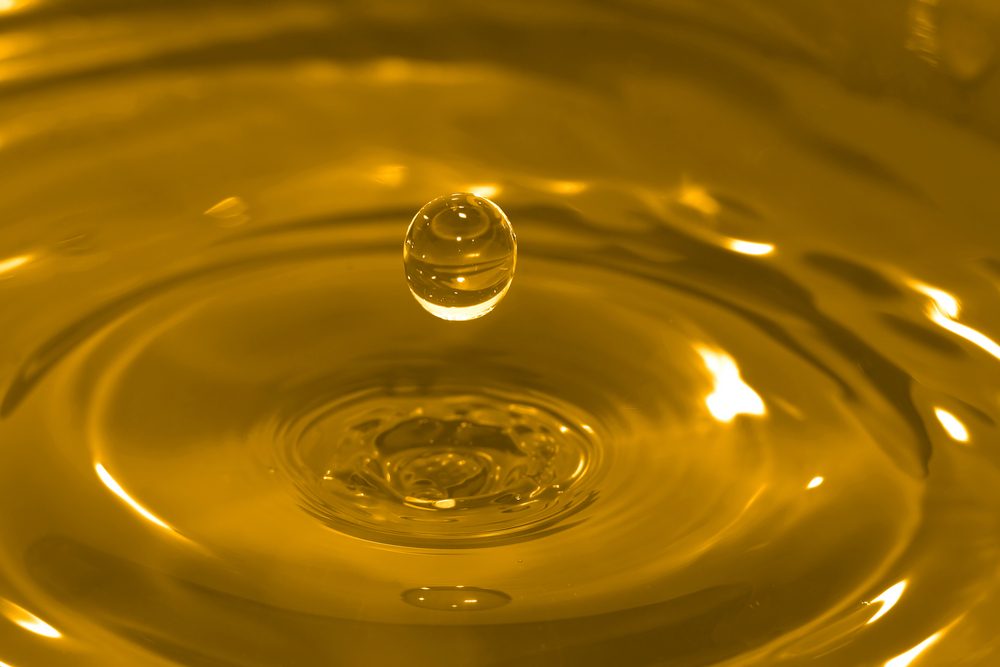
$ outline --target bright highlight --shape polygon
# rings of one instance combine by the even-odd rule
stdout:
[[[726,245],[729,249],[742,254],[757,256],[767,255],[773,253],[775,249],[775,245],[768,243],[764,243],[754,242],[736,239],[730,239],[726,241]]]
[[[919,644],[904,653],[889,660],[885,663],[884,667],[906,667],[912,663],[920,654],[939,639],[942,633],[939,632],[932,635]]]
[[[461,191],[470,192],[480,197],[491,198],[498,194],[501,189],[498,185],[492,184],[480,184],[476,185],[471,185]]]
[[[9,620],[22,628],[40,636],[52,639],[56,639],[62,637],[61,633],[44,621],[21,607],[13,603],[6,600],[0,600],[0,608]]]
[[[942,426],[947,433],[953,440],[964,443],[969,442],[970,438],[968,430],[964,424],[953,414],[942,408],[935,407],[934,410],[935,415]]]
[[[25,254],[0,260],[0,275],[11,272],[23,266],[32,260],[34,257],[29,254]]]
[[[734,359],[724,352],[717,352],[705,347],[698,347],[697,350],[714,379],[714,390],[706,398],[706,404],[713,417],[720,422],[728,423],[740,414],[760,416],[766,414],[766,409],[762,398],[748,385],[742,380],[738,367]]]
[[[170,526],[147,510],[131,497],[109,473],[101,463],[95,464],[95,470],[98,476],[105,486],[123,501],[137,513],[148,521],[166,530],[173,530]]]
[[[907,581],[903,580],[895,584],[883,592],[872,600],[870,604],[879,603],[880,607],[865,624],[871,624],[889,612],[898,602],[907,585]]]
[[[1000,360],[1000,345],[985,334],[969,326],[957,321],[960,311],[960,305],[957,298],[945,291],[911,280],[910,284],[913,289],[929,297],[931,302],[928,306],[926,314],[929,319],[939,326],[979,347],[995,358]]]

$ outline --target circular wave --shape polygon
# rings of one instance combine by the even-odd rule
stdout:
[[[724,13],[581,5],[540,15],[536,34],[499,9],[390,21],[371,3],[342,10],[299,2],[201,16],[182,3],[148,22],[143,11],[103,4],[93,16],[117,50],[81,37],[80,60],[32,52],[32,41],[0,41],[21,59],[0,73],[0,93],[15,120],[0,122],[0,160],[9,165],[0,268],[7,354],[0,370],[0,661],[9,665],[548,664],[880,664],[913,650],[989,665],[997,607],[996,382],[989,337],[996,271],[991,232],[971,224],[993,210],[985,194],[941,171],[940,164],[993,165],[988,119],[966,127],[931,116],[957,97],[892,108],[823,78],[844,63],[824,61],[801,23]],[[476,322],[448,323],[429,317],[411,298],[397,266],[405,225],[423,201],[454,190],[498,200],[519,232],[518,282],[499,309]],[[72,18],[62,6],[44,4],[16,19],[29,33]],[[969,75],[961,82],[963,100],[985,79]],[[427,19],[442,40],[415,39]],[[551,43],[567,47],[559,59],[538,58]],[[391,58],[370,44],[392,43]]]

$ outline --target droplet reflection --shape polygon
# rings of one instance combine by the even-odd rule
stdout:
[[[460,586],[438,586],[414,588],[403,592],[402,599],[409,604],[421,608],[438,611],[479,611],[499,608],[511,602],[511,597],[502,591],[458,585]]]

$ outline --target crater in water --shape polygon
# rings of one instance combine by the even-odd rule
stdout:
[[[556,529],[561,521],[589,505],[596,497],[586,477],[601,456],[592,425],[556,412],[558,403],[526,404],[514,397],[486,392],[436,394],[398,387],[391,395],[367,394],[347,398],[303,416],[301,429],[289,427],[288,471],[303,495],[303,503],[309,511],[335,529],[369,539],[426,547],[494,544],[503,540]]]

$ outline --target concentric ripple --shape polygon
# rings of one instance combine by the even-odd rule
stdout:
[[[287,472],[301,491],[306,508],[334,529],[369,539],[423,547],[497,543],[503,539],[555,528],[567,516],[585,508],[596,496],[584,481],[599,455],[593,427],[579,419],[568,419],[568,409],[556,412],[542,404],[525,403],[523,394],[457,393],[434,395],[415,388],[397,388],[393,395],[364,394],[343,399],[302,416],[286,426]]]
[[[157,544],[161,537],[204,550],[212,558],[184,555],[184,569],[202,585],[296,612],[385,621],[422,622],[414,614],[467,609],[502,622],[591,617],[661,602],[732,579],[787,592],[774,599],[798,618],[813,618],[839,603],[845,590],[857,590],[895,554],[913,527],[915,486],[860,423],[827,400],[827,389],[842,372],[760,333],[756,321],[663,275],[656,279],[554,259],[543,242],[525,267],[526,282],[503,311],[461,327],[430,320],[411,306],[392,269],[395,254],[344,248],[339,228],[287,240],[287,252],[254,257],[257,239],[232,246],[243,258],[176,275],[137,305],[127,298],[61,362],[58,380],[39,385],[37,406],[62,404],[84,396],[79,424],[57,434],[56,445],[68,462],[90,457],[99,467],[81,502],[117,516],[129,543]],[[850,504],[868,509],[851,531],[816,540],[815,529],[843,511],[844,498],[826,490],[851,486]],[[454,602],[460,586],[495,591],[496,604]],[[804,598],[796,592],[821,571],[832,586]],[[772,626],[748,629],[753,643],[774,638]],[[778,572],[771,565],[791,550],[799,555]],[[818,493],[808,485],[820,471],[828,480]],[[427,589],[442,603],[404,593]],[[835,567],[850,552],[853,567]],[[332,585],[315,585],[320,571]],[[574,596],[551,594],[571,586]],[[761,404],[742,406],[746,394]]]
[[[192,585],[201,592],[182,604],[189,614],[249,627],[260,621],[247,608],[219,608],[213,596],[224,595],[270,609],[268,625],[288,629],[305,616],[322,618],[323,633],[346,621],[469,627],[484,641],[501,641],[509,624],[557,623],[564,645],[594,623],[624,634],[666,613],[665,627],[708,613],[689,634],[690,652],[735,655],[797,633],[867,591],[903,550],[918,526],[920,445],[881,387],[870,385],[835,355],[789,343],[775,318],[730,301],[717,285],[689,282],[649,249],[657,226],[634,234],[635,247],[645,247],[624,272],[620,254],[592,255],[589,262],[565,262],[558,246],[540,240],[525,257],[521,288],[501,312],[462,326],[430,320],[411,305],[394,269],[395,224],[389,215],[385,224],[365,223],[371,246],[345,244],[343,223],[301,234],[250,236],[219,249],[229,258],[183,271],[117,300],[62,332],[31,361],[6,395],[19,397],[12,424],[28,435],[49,406],[78,405],[72,419],[53,423],[49,445],[62,472],[36,485],[41,493],[58,480],[79,499],[66,524],[82,527],[80,511],[108,526],[81,543],[71,538],[35,543],[30,577],[57,596],[80,566],[106,574],[147,564],[126,564],[137,548],[173,562],[169,581],[143,568],[130,574],[138,589]],[[673,237],[694,261],[780,282],[780,273],[713,250],[711,244],[676,231]],[[127,610],[144,624],[180,637],[186,622],[165,622],[117,595],[94,602],[91,616],[102,626]],[[254,649],[278,661],[284,650],[251,641]],[[419,651],[423,641],[393,632],[399,641]],[[526,208],[522,219],[559,225]],[[776,616],[797,620],[791,627],[758,619]],[[825,324],[809,307],[794,316]],[[208,650],[215,642],[207,636],[192,648]],[[581,220],[578,233],[602,234]],[[69,471],[92,467],[90,478]],[[642,650],[669,650],[656,641]]]
[[[0,199],[0,665],[62,667],[397,665],[448,667],[660,665],[863,666],[998,663],[1000,484],[996,197],[987,186],[996,164],[996,69],[978,4],[766,3],[448,3],[402,9],[371,2],[126,3],[0,2],[0,157],[6,180]],[[469,192],[500,204],[518,229],[517,285],[493,313],[460,325],[429,317],[413,303],[398,262],[406,225],[421,204],[444,192]]]

